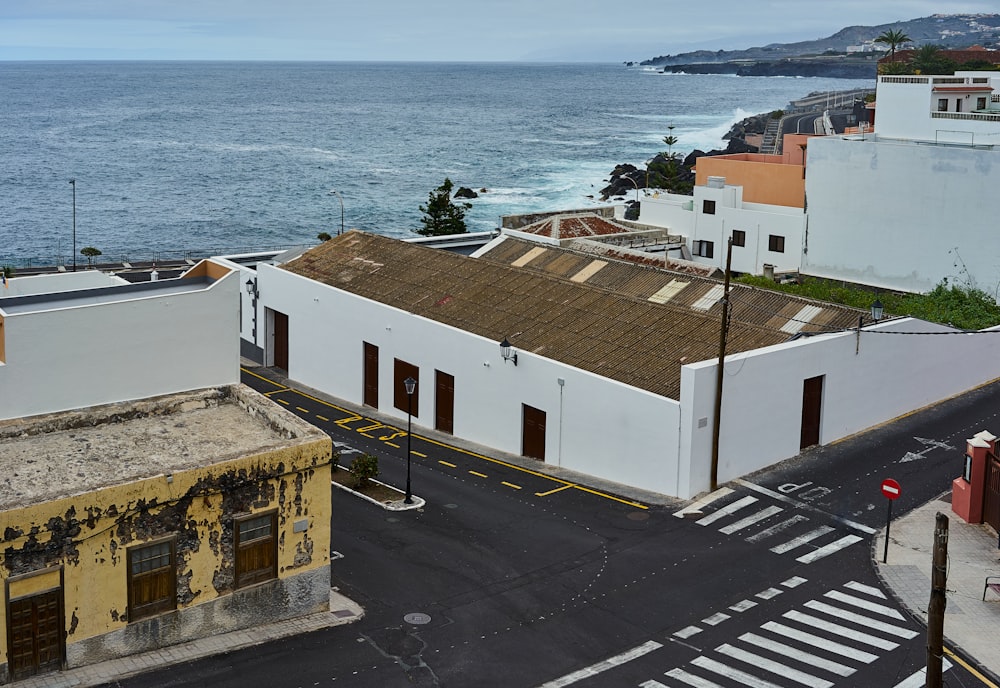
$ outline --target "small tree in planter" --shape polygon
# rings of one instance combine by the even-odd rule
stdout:
[[[356,482],[356,489],[363,489],[371,480],[379,474],[378,459],[375,455],[365,454],[352,461],[349,469]]]
[[[94,247],[88,247],[83,248],[80,252],[83,256],[87,257],[88,263],[88,267],[91,267],[93,263],[93,259],[101,255],[102,255],[102,251]]]

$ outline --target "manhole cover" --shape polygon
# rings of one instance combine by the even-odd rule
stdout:
[[[431,617],[427,614],[417,612],[419,613],[409,613],[404,616],[404,621],[409,624],[414,625],[425,625],[431,621]]]
[[[638,511],[636,512],[632,512],[627,515],[627,518],[634,521],[644,521],[649,519],[649,513],[644,511]]]
[[[388,517],[387,516],[386,521],[390,523],[396,523],[400,521],[400,519],[396,517]]]
[[[443,505],[444,507],[450,509],[454,509],[458,507],[458,505],[453,503],[451,503]]]

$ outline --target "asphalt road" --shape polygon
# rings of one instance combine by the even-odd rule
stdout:
[[[962,469],[964,440],[982,428],[996,430],[1000,386],[996,385],[830,447],[817,448],[794,460],[729,485],[696,513],[678,518],[677,508],[644,504],[533,472],[421,437],[417,428],[413,437],[413,492],[428,501],[423,509],[391,513],[335,489],[333,495],[332,548],[345,555],[333,563],[332,584],[364,607],[367,615],[359,622],[231,653],[122,681],[116,686],[378,686],[543,686],[547,688],[617,686],[897,686],[924,663],[924,629],[900,610],[879,586],[871,565],[871,534],[884,524],[886,504],[878,489],[883,477],[895,477],[902,486],[897,515],[943,492]],[[348,463],[353,451],[378,453],[384,481],[405,484],[405,433],[245,373],[243,380],[330,432]],[[969,687],[978,683],[958,666],[945,676]]]

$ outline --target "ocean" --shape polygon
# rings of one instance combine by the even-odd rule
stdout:
[[[338,233],[343,199],[344,226],[396,237],[410,236],[420,225],[419,207],[445,178],[481,193],[466,216],[470,231],[495,229],[501,215],[595,206],[612,169],[621,162],[640,165],[666,147],[661,139],[669,132],[678,137],[677,153],[725,147],[722,136],[743,117],[780,108],[808,93],[874,86],[872,82],[835,79],[666,74],[610,64],[144,62],[0,62],[0,265],[62,264],[72,262],[73,192],[75,185],[76,247],[94,246],[110,259],[149,260],[158,256],[197,255],[312,244],[320,232]]]

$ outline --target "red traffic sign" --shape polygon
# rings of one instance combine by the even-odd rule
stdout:
[[[881,491],[884,496],[890,500],[895,500],[900,496],[901,492],[899,483],[895,479],[888,478],[883,481],[881,485]]]

